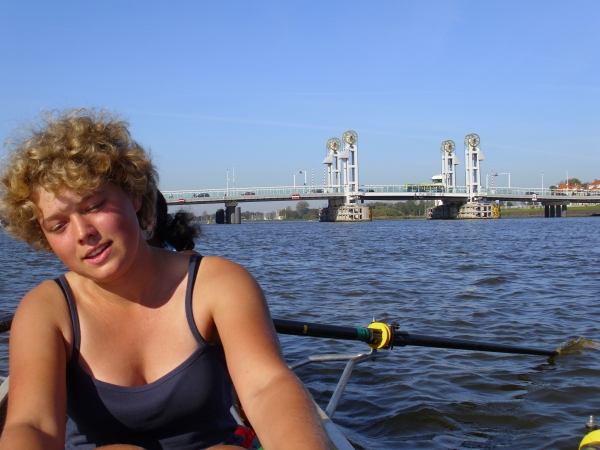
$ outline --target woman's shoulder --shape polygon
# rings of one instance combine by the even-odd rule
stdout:
[[[223,344],[222,338],[224,333],[230,336],[238,333],[231,331],[236,328],[242,329],[251,334],[263,333],[262,329],[269,326],[269,315],[266,300],[262,290],[251,274],[242,266],[225,258],[214,256],[208,256],[203,258],[195,284],[193,305],[195,318],[198,329],[207,342]]]
[[[252,281],[254,283],[254,279],[244,267],[237,263],[225,258],[217,256],[203,256],[201,262],[200,271],[203,280],[217,283],[221,283],[225,282],[230,283],[234,283],[238,282],[243,283]]]
[[[260,301],[263,297],[262,291],[254,277],[242,266],[228,259],[216,256],[206,256],[202,260],[195,284],[195,292],[199,293],[202,299],[213,306],[224,307],[231,302],[237,304],[244,299],[250,300],[255,299]]]
[[[214,268],[231,267],[229,268],[238,267],[243,269],[243,266],[231,260],[224,257],[213,255],[206,255],[202,257],[202,265],[209,265]]]
[[[67,304],[64,293],[58,283],[54,280],[46,280],[29,291],[22,299],[17,309],[17,313],[21,309],[26,309],[33,308],[47,312],[51,310],[62,309],[63,303],[66,308]]]
[[[31,290],[23,297],[18,306],[16,311],[11,329],[14,331],[18,329],[37,330],[41,332],[51,330],[59,330],[66,340],[71,341],[72,329],[70,315],[68,305],[62,290],[54,280],[48,280],[43,282]]]

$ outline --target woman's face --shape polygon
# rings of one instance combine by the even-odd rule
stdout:
[[[38,187],[36,204],[40,212],[38,220],[48,242],[54,252],[69,269],[92,280],[108,282],[117,278],[133,263],[137,248],[142,241],[136,213],[141,207],[141,197],[131,199],[117,186],[109,182],[105,182],[96,189],[81,193],[68,189],[63,189],[56,195]]]

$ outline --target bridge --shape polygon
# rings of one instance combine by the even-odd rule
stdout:
[[[455,153],[454,141],[445,141],[441,143],[442,159],[442,174],[432,177],[432,183],[391,185],[359,185],[357,134],[352,130],[343,133],[344,148],[340,139],[332,138],[327,141],[327,155],[323,163],[326,167],[326,181],[323,186],[313,185],[211,189],[170,191],[162,191],[168,204],[224,204],[225,210],[221,210],[221,221],[217,211],[217,223],[241,223],[239,204],[253,202],[327,200],[329,206],[321,209],[320,221],[357,221],[370,220],[370,211],[364,201],[434,200],[436,205],[429,213],[430,218],[483,218],[499,216],[499,202],[538,202],[545,206],[545,217],[560,217],[570,203],[589,204],[600,203],[600,189],[564,189],[505,187],[482,187],[481,182],[481,163],[485,158],[479,147],[480,139],[475,133],[465,136],[465,174],[466,186],[459,186],[456,182],[456,166],[460,163]],[[493,215],[491,204],[497,205]]]
[[[242,188],[162,191],[168,204],[192,205],[199,204],[223,204],[227,206],[236,206],[241,203],[283,201],[345,200],[346,194],[341,187],[311,186],[282,186],[278,187],[256,187]],[[512,187],[498,187],[494,188],[482,188],[475,200],[489,202],[501,201],[520,202],[540,202],[543,206],[578,204],[593,204],[600,203],[600,190],[552,189]],[[465,203],[470,199],[465,185],[452,188],[452,192],[447,192],[444,187],[427,186],[421,191],[415,191],[415,184],[405,184],[403,185],[361,185],[353,199],[361,203],[369,201],[437,200],[442,202]]]
[[[162,191],[168,204],[212,204],[280,201],[345,199],[346,193],[339,187],[301,186],[282,186],[280,187],[261,187],[217,189]],[[573,203],[600,203],[600,190],[549,189],[512,187],[499,187],[495,188],[482,188],[476,198],[480,200],[492,201],[533,202],[566,204]],[[469,197],[466,186],[460,186],[453,188],[453,192],[438,191],[433,189],[414,192],[414,184],[403,185],[362,185],[354,196],[358,201],[371,201],[442,200],[468,201]]]

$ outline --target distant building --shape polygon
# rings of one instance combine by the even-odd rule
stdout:
[[[600,180],[597,179],[592,182],[585,183],[581,184],[569,184],[567,187],[567,183],[561,183],[558,185],[558,189],[562,189],[566,190],[568,188],[569,191],[574,190],[576,191],[581,190],[600,190]]]
[[[597,180],[597,179],[592,182],[586,183],[584,186],[585,189],[590,190],[600,190],[600,180]]]
[[[582,185],[580,184],[570,184],[562,183],[558,185],[558,189],[569,189],[569,191],[572,190],[579,190],[583,189]]]

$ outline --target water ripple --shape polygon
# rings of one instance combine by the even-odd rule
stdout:
[[[599,350],[588,341],[600,342],[600,327],[595,310],[600,286],[600,239],[595,218],[534,219],[475,221],[384,221],[355,224],[329,223],[247,223],[237,226],[208,226],[199,244],[201,253],[225,256],[244,265],[257,278],[266,295],[274,317],[351,326],[366,326],[374,316],[379,320],[400,322],[401,328],[412,333],[492,342],[555,350],[565,341],[574,340],[568,351],[556,358],[486,353],[416,347],[397,347],[384,359],[357,366],[333,419],[360,449],[522,449],[527,448],[574,449],[583,436],[587,416],[600,414]],[[3,251],[0,255],[2,312],[13,311],[23,293],[44,279],[55,277],[65,269],[53,256],[33,253],[23,244],[12,241],[0,232]],[[279,336],[289,362],[314,353],[365,352],[365,344],[326,339]],[[298,374],[320,405],[326,406],[345,363],[319,364],[299,369]],[[6,335],[0,339],[0,368],[6,368]]]

